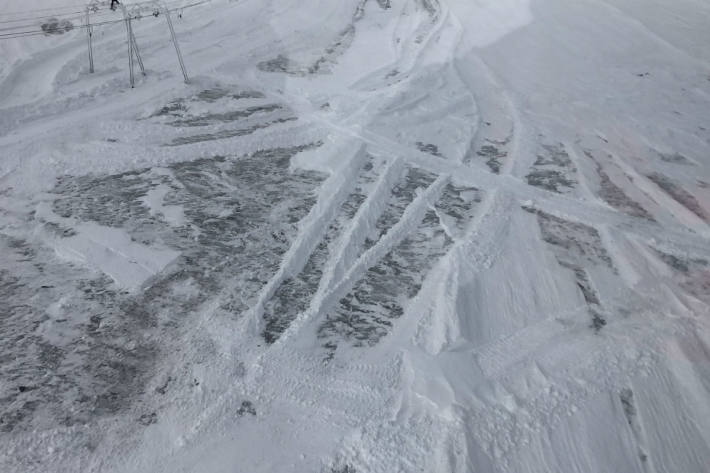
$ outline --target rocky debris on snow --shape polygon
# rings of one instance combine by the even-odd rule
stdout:
[[[444,157],[439,151],[438,146],[428,143],[424,143],[420,141],[416,141],[416,145],[419,151],[438,157]]]
[[[677,153],[659,153],[662,161],[674,164],[690,165],[694,163],[681,154],[676,152]]]
[[[486,164],[493,173],[499,174],[502,166],[502,162],[508,155],[506,148],[510,140],[499,141],[487,140],[487,144],[483,145],[476,153],[479,157],[486,159]]]
[[[597,230],[590,226],[576,222],[572,222],[528,206],[523,206],[525,210],[536,215],[543,241],[549,244],[559,264],[574,274],[576,285],[580,290],[585,301],[592,319],[591,326],[597,332],[606,325],[607,321],[598,293],[594,287],[588,272],[585,268],[591,266],[603,266],[615,275],[616,270]]]
[[[630,198],[623,189],[614,183],[592,152],[588,150],[584,150],[584,155],[594,163],[600,180],[599,187],[599,194],[602,199],[614,208],[629,215],[645,219],[651,221],[656,221],[645,208],[635,201]]]
[[[600,180],[600,196],[609,204],[616,209],[629,215],[645,219],[651,221],[656,221],[647,210],[638,203],[628,197],[624,191],[611,180],[606,172],[598,165],[597,170]]]
[[[157,423],[158,420],[157,413],[153,412],[149,414],[144,414],[139,417],[138,421],[141,425],[146,426],[148,426]]]
[[[575,187],[578,182],[570,176],[577,172],[563,144],[561,144],[551,145],[545,144],[541,145],[542,151],[539,153],[531,171],[526,177],[528,184],[558,193],[563,193],[564,189],[571,189]]]
[[[238,408],[237,413],[240,417],[249,414],[247,415],[256,416],[257,413],[255,408],[252,402],[251,401],[245,400],[246,401],[242,401],[241,406]]]
[[[543,240],[554,247],[556,256],[560,262],[568,266],[583,265],[587,263],[604,265],[611,269],[614,268],[612,261],[602,242],[600,235],[595,228],[578,222],[573,222],[553,215],[544,211],[526,208],[537,215]]]
[[[655,252],[666,265],[676,271],[679,279],[680,287],[687,291],[691,295],[710,304],[710,262],[702,258],[675,255],[669,252],[654,248]]]
[[[172,377],[168,376],[165,382],[161,385],[155,388],[155,392],[162,395],[166,394],[168,387],[172,380]]]
[[[705,209],[692,194],[688,192],[672,179],[662,173],[654,172],[646,176],[660,188],[675,200],[700,218],[704,221],[710,223],[710,217]]]
[[[50,18],[50,19],[41,24],[41,29],[45,35],[61,35],[74,29],[74,24],[70,20],[64,19]]]

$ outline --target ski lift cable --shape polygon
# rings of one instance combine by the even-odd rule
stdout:
[[[62,17],[69,15],[86,15],[86,7],[82,10],[78,10],[70,11],[59,13],[48,14],[44,14],[37,16],[31,16],[20,18],[4,19],[0,19],[0,24],[12,23],[24,21],[29,21],[50,18],[54,18],[63,19]],[[109,14],[109,12],[114,13],[107,7],[103,7],[96,10],[90,10],[91,15],[102,14]],[[24,12],[27,13],[33,13],[31,12]]]
[[[58,21],[79,21],[86,18],[86,11],[82,12],[76,12],[70,16],[56,16],[58,15],[41,16],[30,19],[32,20],[41,20],[48,21],[51,19],[55,19]],[[0,27],[0,31],[8,31],[29,28],[33,28],[37,26],[37,21],[22,23],[24,24],[9,26],[14,21],[0,21],[0,25],[9,25]],[[97,13],[92,14],[92,19],[104,18],[108,18],[108,12]]]
[[[65,31],[67,30],[65,28],[57,27],[58,28],[51,29],[47,31],[37,30],[30,30],[11,33],[0,33],[0,39],[10,39],[13,37],[19,37],[39,35],[44,35],[51,32],[60,30]],[[96,26],[100,26],[110,24],[121,23],[125,21],[123,18],[119,20],[112,20],[101,22],[91,24],[92,27]],[[80,25],[73,26],[73,28],[86,28],[85,23]]]
[[[167,9],[172,12],[197,5],[211,2],[213,0],[204,0],[195,4],[183,5],[184,0],[169,0],[165,1],[153,0],[146,0],[146,1],[127,3],[125,5],[129,11],[154,9],[160,9],[164,6],[169,8]]]
[[[19,19],[16,17],[25,17],[39,15],[46,16],[71,14],[75,12],[85,12],[88,5],[75,5],[70,7],[48,9],[34,10],[18,11],[14,13],[0,13],[0,19],[6,20]],[[110,10],[109,6],[95,6],[94,11]]]
[[[102,4],[106,3],[108,2],[100,1],[102,5],[98,5],[98,2],[94,2],[77,4],[71,4],[46,8],[34,9],[10,12],[1,12],[0,16],[20,15],[43,12],[54,11],[58,11],[70,9],[80,9],[84,10],[88,7],[95,8],[101,10],[108,10],[111,8]],[[126,4],[126,6],[130,6],[140,4],[152,3],[155,0],[143,0],[143,1]]]
[[[179,7],[175,6],[182,3],[186,0],[168,0],[164,1],[156,0],[145,0],[137,2],[125,3],[124,2],[124,6],[130,10],[131,9],[138,6],[150,7],[151,6],[162,6],[162,5],[174,7],[179,10]],[[212,2],[210,0],[204,0],[201,2],[199,4]],[[189,6],[194,6],[194,4],[190,4]],[[170,11],[175,11],[174,9]]]
[[[28,17],[12,19],[8,20],[0,20],[0,24],[14,23],[19,22],[50,18],[56,17],[61,19],[61,17],[69,15],[85,14],[85,11],[71,11],[64,13],[58,14],[44,15]]]
[[[53,16],[80,13],[85,13],[87,8],[91,8],[92,13],[100,11],[110,11],[110,6],[100,6],[96,4],[86,3],[84,4],[74,4],[47,8],[10,12],[0,12],[0,18],[4,17],[22,15],[31,15],[34,13],[38,13],[44,17],[49,17]],[[125,6],[130,7],[155,3],[155,0],[142,0],[144,1],[128,3]],[[166,4],[180,3],[180,0],[175,1],[167,1]],[[21,19],[14,18],[1,21],[18,21]],[[35,16],[26,18],[29,19],[40,18]]]
[[[23,25],[15,26],[7,26],[8,29],[12,28],[31,27],[36,26],[36,23],[26,23],[31,21],[56,18],[58,20],[79,20],[85,18],[86,14],[86,10],[81,11],[66,12],[62,14],[44,15],[19,19],[5,20],[0,20],[0,25],[5,24],[9,24],[19,22],[25,22]],[[90,11],[92,18],[96,18],[99,15],[103,16],[116,13],[107,8],[103,8],[96,11]]]
[[[78,11],[76,12],[66,13],[65,15],[71,14],[73,16],[54,15],[37,16],[32,18],[8,20],[0,20],[0,25],[23,21],[26,23],[19,25],[0,27],[0,31],[9,31],[35,27],[37,23],[28,23],[26,22],[32,20],[53,19],[70,21],[73,20],[78,21],[84,19],[87,11]],[[97,15],[105,15],[110,14],[107,8],[106,11],[96,12],[92,12],[92,18],[96,18]],[[132,4],[130,6],[154,3],[156,2],[141,2]],[[166,6],[170,6],[182,2],[166,2]],[[182,6],[170,11],[180,11],[184,9]]]
[[[85,11],[76,11],[74,12],[68,12],[64,14],[60,15],[47,15],[32,17],[25,18],[21,19],[5,20],[0,20],[0,24],[8,24],[20,22],[24,22],[28,26],[33,26],[35,23],[29,24],[26,22],[36,20],[50,19],[57,18],[55,19],[62,20],[79,19],[85,17],[86,13]],[[104,12],[100,14],[106,14],[109,12]]]
[[[68,10],[85,9],[88,4],[74,4],[72,5],[67,5],[48,8],[38,9],[33,9],[20,11],[8,12],[4,12],[0,13],[0,17],[1,16],[26,15],[27,14],[37,13],[46,14],[45,12],[51,12],[55,11],[60,12],[64,10]],[[107,9],[109,8],[105,7]]]
[[[53,30],[45,31],[32,30],[7,33],[0,33],[0,40],[18,38],[34,36],[45,35],[52,32],[61,30],[63,28],[57,28]],[[172,13],[173,12],[209,3],[212,0],[202,0],[204,1],[197,2],[180,7],[165,10]],[[111,20],[95,23],[91,23],[90,27],[101,26],[111,24],[121,23],[125,21],[123,18],[118,20]],[[82,29],[87,27],[86,23],[72,27],[78,29]],[[138,19],[135,15],[132,19]]]

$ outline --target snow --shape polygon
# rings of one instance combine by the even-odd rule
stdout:
[[[118,23],[97,27],[93,36],[96,73],[89,74],[85,31],[78,28],[64,34],[0,40],[0,471],[248,472],[705,472],[710,451],[710,91],[710,10],[704,0],[340,0],[216,0],[178,12],[188,1],[168,0],[191,81],[185,85],[163,15],[132,21],[147,73],[129,87],[125,25]],[[77,1],[7,0],[0,22],[40,8],[69,17]]]
[[[45,204],[39,204],[35,215],[50,224],[71,228],[74,235],[57,239],[51,238],[48,244],[53,247],[57,255],[63,259],[80,263],[101,271],[112,278],[118,286],[133,291],[137,290],[150,278],[161,272],[165,267],[177,257],[180,253],[166,249],[161,249],[139,244],[133,241],[130,235],[121,229],[107,227],[91,222],[75,222],[69,219],[63,219],[54,214]]]
[[[164,202],[165,197],[171,190],[167,185],[160,185],[150,190],[143,199],[144,204],[148,207],[151,215],[162,215],[170,224],[178,227],[184,224],[185,220],[184,215],[184,211],[181,206],[169,205],[165,205]]]

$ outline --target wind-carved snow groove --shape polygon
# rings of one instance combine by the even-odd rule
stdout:
[[[654,248],[654,251],[663,262],[676,273],[679,280],[679,286],[693,296],[701,300],[710,306],[710,261],[698,257],[680,256]]]
[[[179,127],[205,126],[218,123],[229,123],[259,113],[265,113],[283,109],[283,105],[267,102],[263,93],[256,91],[231,91],[224,87],[217,86],[205,89],[190,97],[174,99],[153,114],[148,118],[159,119],[172,126]],[[206,106],[210,108],[220,109],[223,111],[213,110],[204,111]],[[197,113],[193,112],[193,105],[197,105]],[[244,100],[250,105],[242,106]]]
[[[441,8],[440,4],[438,0],[418,0],[424,10],[433,18],[435,22],[436,15],[440,12]]]
[[[523,207],[527,211],[536,214],[541,234],[543,240],[550,245],[559,264],[573,272],[577,284],[588,307],[589,313],[592,319],[591,326],[597,333],[606,325],[607,319],[598,294],[592,283],[588,271],[584,268],[593,265],[602,265],[612,272],[617,273],[612,261],[604,246],[599,232],[593,227],[577,222],[568,221],[538,209]]]
[[[558,193],[568,192],[575,187],[577,183],[572,176],[576,173],[576,169],[573,164],[568,153],[563,144],[560,143],[551,145],[547,144],[541,144],[542,151],[537,155],[537,158],[530,172],[526,177],[528,184],[550,191]]]
[[[433,187],[432,183],[436,180],[436,175],[417,168],[403,168],[397,160],[390,168],[375,190],[366,204],[361,206],[354,226],[357,231],[352,231],[345,239],[344,245],[338,257],[348,256],[342,259],[338,258],[335,267],[329,267],[327,272],[331,275],[331,280],[324,283],[335,283],[338,274],[342,274],[345,270],[347,261],[379,244],[385,236],[391,237],[390,233],[395,233],[393,238],[397,238],[397,234],[392,231],[395,225],[405,220],[405,212],[415,206],[412,205],[421,189]],[[290,315],[291,321],[299,311]],[[389,197],[385,196],[383,191],[389,191]],[[378,217],[376,221],[371,221],[373,215]],[[286,327],[281,326],[281,332]],[[273,341],[272,337],[268,338]]]
[[[298,120],[296,117],[284,117],[275,119],[270,121],[257,123],[244,128],[225,130],[212,133],[208,133],[176,138],[165,146],[180,146],[190,144],[227,139],[249,135],[261,129],[264,129],[274,125],[285,123]]]
[[[693,161],[692,161],[685,156],[677,152],[668,153],[664,153],[657,150],[655,151],[659,156],[661,160],[668,163],[686,166],[697,164]]]
[[[532,210],[537,215],[542,235],[544,241],[565,251],[556,255],[558,260],[572,263],[593,264],[601,264],[614,271],[612,260],[603,245],[598,231],[592,227],[584,224],[563,219],[540,210]]]
[[[428,187],[436,178],[435,174],[413,167],[408,169],[405,178],[394,186],[387,204],[383,212],[375,223],[375,227],[366,238],[364,244],[364,249],[367,250],[376,244],[392,227],[396,222],[400,220],[406,209],[414,200],[419,189]]]
[[[339,208],[337,214],[299,273],[282,281],[271,297],[264,305],[263,317],[265,324],[262,335],[267,343],[274,343],[297,316],[308,308],[320,284],[325,265],[331,256],[334,244],[340,237],[343,229],[351,222],[367,197],[370,187],[376,180],[379,169],[375,167],[376,163],[372,156],[368,156],[367,160],[358,173],[355,187],[347,196]]]
[[[442,226],[449,236],[455,239],[459,239],[465,234],[468,229],[470,224],[474,219],[478,204],[482,203],[482,192],[478,189],[474,187],[465,185],[459,185],[449,182],[434,207],[440,220]]]
[[[513,141],[515,130],[515,120],[513,114],[512,105],[506,94],[496,82],[485,63],[479,60],[474,68],[475,80],[475,86],[470,86],[470,94],[473,96],[478,114],[478,122],[476,132],[463,159],[463,164],[470,164],[483,160],[490,170],[496,174],[500,174],[503,168],[509,161],[509,156],[512,152]]]
[[[396,158],[390,162],[380,174],[367,198],[359,208],[348,228],[344,229],[340,244],[334,249],[333,254],[326,264],[325,277],[322,285],[324,290],[331,289],[341,281],[361,254],[364,240],[382,212],[393,187],[404,172],[404,165],[402,159]]]
[[[639,421],[637,409],[634,400],[634,394],[632,388],[624,388],[619,393],[619,398],[623,411],[624,415],[631,430],[638,449],[638,454],[643,468],[645,472],[649,473],[656,471],[649,462],[649,457],[645,447],[646,443],[643,429]]]
[[[261,113],[266,113],[285,109],[282,105],[270,103],[265,105],[251,106],[244,109],[237,110],[219,113],[213,113],[192,117],[185,118],[176,120],[170,123],[172,126],[191,127],[207,126],[218,123],[229,123]]]
[[[417,44],[423,43],[434,25],[438,22],[441,16],[441,6],[438,0],[419,0],[418,2],[423,10],[426,12],[430,19],[428,23],[423,24],[416,33],[415,42]]]
[[[164,146],[178,146],[232,138],[249,135],[267,127],[298,120],[293,112],[287,106],[269,101],[261,92],[249,90],[245,91],[233,90],[225,86],[214,86],[205,89],[190,97],[173,100],[152,114],[148,118],[182,130],[194,128],[198,128],[205,131],[197,134],[177,136]]]
[[[667,176],[658,172],[654,172],[645,176],[677,202],[697,216],[706,223],[710,223],[710,217],[706,211],[692,194],[688,192]]]
[[[428,21],[423,21],[412,34],[414,44],[421,47],[420,51],[423,51],[427,43],[429,43],[434,36],[436,32],[441,30],[437,26],[441,27],[444,23],[441,19],[445,17],[442,13],[441,3],[437,0],[418,0],[418,4],[426,13],[428,17]],[[414,53],[414,57],[418,56]]]
[[[597,173],[600,179],[600,187],[599,194],[602,199],[615,209],[632,216],[642,218],[651,221],[655,221],[648,211],[638,203],[630,198],[620,187],[615,184],[604,170],[600,162],[594,156],[591,151],[585,149],[584,154],[593,161],[596,167]]]
[[[323,279],[309,311],[302,316],[304,320],[318,315],[324,309],[333,306],[337,300],[349,290],[352,279],[364,273],[369,265],[378,260],[400,239],[404,237],[403,233],[411,226],[410,220],[420,218],[416,215],[423,215],[430,194],[438,192],[442,183],[430,185],[425,192],[419,194],[410,205],[406,206],[395,226],[389,229],[370,250],[363,254],[366,237],[377,229],[377,224],[395,198],[392,193],[395,188],[404,181],[408,173],[401,158],[396,158],[383,171],[366,200],[361,206],[341,238],[325,267]],[[415,187],[410,192],[416,192]]]
[[[454,243],[451,227],[458,229],[457,234],[461,234],[473,215],[474,207],[480,200],[477,189],[457,186],[440,177],[430,188],[430,203],[423,209],[423,216],[417,218],[418,223],[380,258],[373,262],[345,295],[335,305],[318,328],[318,337],[324,340],[323,346],[329,351],[326,359],[333,357],[339,343],[346,342],[356,347],[373,346],[389,333],[395,321],[403,315],[408,301],[417,295],[428,272],[448,251]],[[445,218],[450,220],[449,225],[441,220]]]

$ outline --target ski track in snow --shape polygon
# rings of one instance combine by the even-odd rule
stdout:
[[[18,61],[0,61],[0,331],[0,471],[117,471],[521,472],[705,472],[710,454],[710,131],[710,69],[702,48],[710,39],[696,18],[710,15],[701,0],[643,6],[636,0],[565,2],[561,0],[373,0],[213,1],[174,19],[192,81],[184,86],[164,22],[147,18],[134,23],[148,75],[127,86],[124,25],[110,25],[95,33],[96,74],[87,73],[84,32],[1,42],[3,54]],[[38,0],[11,9],[47,7]],[[660,24],[653,13],[673,19]]]

